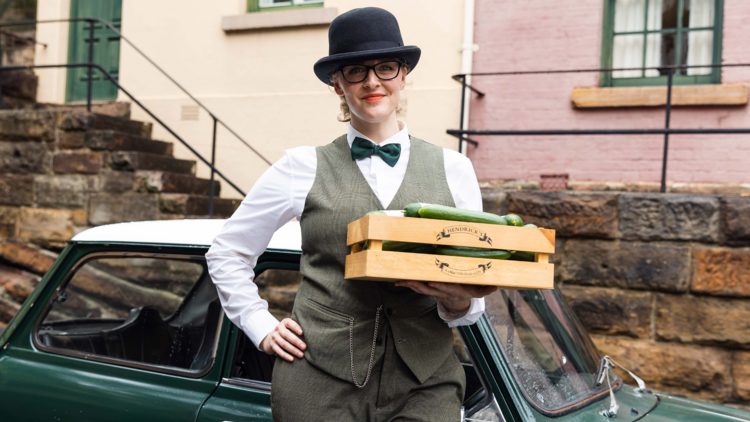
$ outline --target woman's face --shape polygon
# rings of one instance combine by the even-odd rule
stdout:
[[[384,121],[394,114],[400,100],[400,92],[405,86],[406,68],[402,66],[397,77],[389,80],[380,80],[371,69],[364,81],[353,83],[347,82],[338,70],[334,75],[334,89],[339,96],[344,95],[348,104],[352,118],[362,120],[372,124]],[[399,59],[388,58],[390,59],[377,59],[351,64],[362,64],[371,66],[388,61],[395,61]]]

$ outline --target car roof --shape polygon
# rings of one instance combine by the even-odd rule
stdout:
[[[124,243],[201,245],[210,246],[213,240],[219,233],[227,219],[187,219],[185,220],[170,220],[131,222],[99,226],[85,230],[72,238],[72,242],[114,243]],[[267,248],[296,251],[301,251],[301,236],[299,222],[291,221],[275,232]]]

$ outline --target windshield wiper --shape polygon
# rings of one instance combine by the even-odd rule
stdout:
[[[604,356],[600,361],[596,376],[596,385],[598,386],[602,385],[605,379],[607,380],[610,396],[610,409],[601,413],[605,416],[611,418],[615,417],[619,408],[615,398],[609,378],[609,370],[614,369],[616,365],[626,372],[637,382],[638,386],[634,391],[641,393],[651,393],[651,391],[647,389],[644,381],[618,363],[608,356]]]

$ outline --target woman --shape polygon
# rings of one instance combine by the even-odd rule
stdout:
[[[421,53],[418,47],[403,45],[396,17],[381,8],[354,9],[334,19],[329,30],[329,55],[315,63],[314,70],[320,80],[332,86],[342,100],[342,121],[351,120],[347,134],[322,147],[305,147],[288,150],[260,179],[218,235],[207,255],[209,269],[228,317],[243,330],[259,349],[279,356],[274,365],[271,401],[275,421],[318,421],[375,420],[458,421],[465,384],[463,369],[452,351],[453,338],[450,326],[473,324],[484,310],[483,297],[496,289],[489,287],[403,281],[395,284],[344,280],[347,224],[376,209],[401,210],[407,203],[424,202],[481,210],[481,196],[471,163],[463,156],[409,136],[405,123],[396,119],[401,89],[405,88],[406,74],[415,68]],[[267,310],[267,303],[258,297],[252,270],[275,230],[299,216],[302,235],[301,281],[291,317],[278,322]]]

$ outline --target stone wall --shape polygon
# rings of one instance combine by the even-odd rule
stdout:
[[[750,405],[750,242],[750,197],[703,195],[600,192],[505,191],[500,189],[483,189],[485,210],[499,214],[516,213],[526,222],[557,230],[558,239],[554,256],[556,282],[603,354],[608,355],[643,378],[653,390],[689,397],[742,406]]]
[[[92,226],[129,221],[167,219],[205,216],[207,212],[209,180],[195,178],[195,161],[175,159],[172,155],[172,144],[151,139],[151,124],[99,114],[70,110],[14,110],[0,112],[0,242],[16,241],[27,242],[54,249],[64,247],[65,241],[80,231]],[[240,201],[215,198],[215,216],[230,216]],[[215,192],[219,194],[220,184],[214,180]]]
[[[43,105],[33,104],[40,109],[0,111],[0,326],[7,324],[47,270],[67,241],[79,232],[93,226],[131,221],[206,217],[210,181],[195,177],[195,161],[175,159],[172,155],[173,144],[151,139],[152,124],[103,114],[89,113],[69,108],[44,109]],[[229,217],[239,204],[239,200],[214,198],[214,217]],[[101,109],[123,115],[130,113],[121,106],[102,105]],[[214,180],[215,195],[220,195],[220,184]]]

